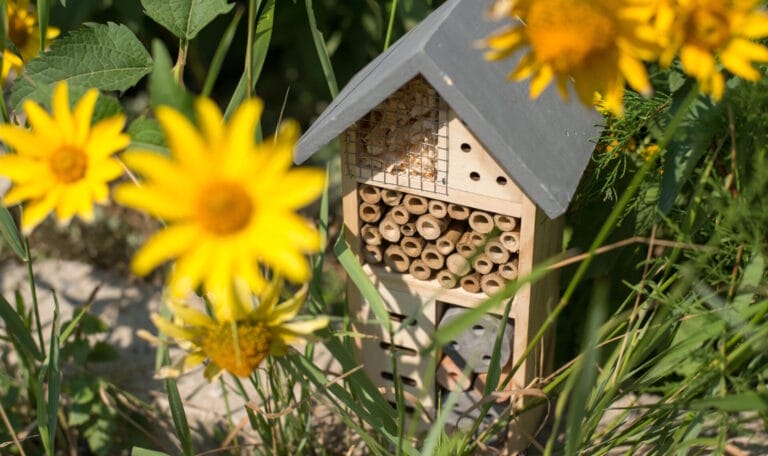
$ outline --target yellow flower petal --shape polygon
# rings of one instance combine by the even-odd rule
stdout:
[[[274,307],[272,314],[267,321],[268,326],[278,326],[289,320],[293,319],[297,315],[307,296],[308,290],[308,285],[304,284],[300,290],[292,297],[289,300],[285,301]]]
[[[530,85],[530,99],[537,99],[550,83],[554,76],[554,72],[550,66],[545,66],[540,68],[538,72],[532,79]]]
[[[30,131],[6,124],[0,126],[0,139],[22,155],[36,157],[43,157],[48,148],[48,143],[34,133]],[[0,167],[0,173],[5,173],[4,167]]]
[[[68,87],[67,82],[63,82],[56,85],[53,92],[52,105],[53,117],[58,126],[62,131],[63,136],[68,141],[72,141],[75,136],[75,125],[74,118],[70,110]]]
[[[184,115],[166,106],[162,106],[157,109],[157,118],[163,129],[169,146],[175,158],[184,168],[198,176],[204,176],[208,173],[214,155],[207,152],[206,144],[200,134]]]
[[[187,305],[170,303],[168,304],[173,313],[177,317],[186,324],[193,326],[204,327],[211,327],[215,326],[214,320],[206,314]]]
[[[32,127],[36,135],[40,136],[42,140],[48,142],[51,146],[55,144],[60,144],[63,140],[63,132],[62,127],[58,125],[54,119],[39,105],[27,99],[23,104],[23,109],[27,116],[28,121]]]
[[[21,227],[24,235],[29,235],[37,225],[43,221],[54,208],[59,201],[60,189],[54,189],[45,194],[42,199],[37,199],[29,203],[23,210],[21,220]]]
[[[644,96],[649,97],[652,93],[652,87],[645,68],[644,64],[639,60],[627,55],[621,55],[619,58],[619,67],[621,72],[626,79],[630,86],[636,90]]]
[[[151,314],[150,317],[153,323],[160,331],[168,336],[178,340],[191,340],[195,338],[198,333],[193,330],[187,329],[178,325],[174,324],[161,316],[157,314]]]
[[[152,236],[142,248],[137,253],[132,262],[132,269],[138,275],[145,275],[159,265],[178,256],[188,250],[190,245],[194,242],[198,234],[198,230],[194,227],[190,225],[174,225],[164,229]]]
[[[180,202],[174,194],[170,194],[165,188],[157,188],[153,185],[144,185],[140,187],[132,183],[126,183],[117,186],[112,194],[115,201],[122,205],[144,211],[149,214],[162,220],[169,221],[182,220],[186,218],[190,215],[190,208]]]
[[[81,144],[85,142],[90,131],[90,126],[95,106],[99,93],[97,89],[89,89],[78,102],[75,107],[73,112],[74,130],[74,141],[79,144]],[[67,108],[67,112],[69,112],[68,107]]]
[[[210,99],[202,97],[195,101],[196,116],[201,127],[208,142],[209,146],[214,147],[218,146],[221,142],[224,131],[223,117],[221,112],[217,105]]]
[[[287,209],[294,209],[302,207],[317,199],[322,193],[325,187],[326,179],[326,172],[320,169],[300,168],[287,172],[280,180],[280,189],[272,194],[269,198],[265,200],[266,204]]]

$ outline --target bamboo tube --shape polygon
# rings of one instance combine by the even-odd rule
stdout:
[[[477,272],[481,274],[489,274],[492,270],[495,264],[490,260],[486,254],[482,253],[476,257],[472,263],[472,265]]]
[[[490,296],[496,293],[500,290],[505,286],[505,282],[503,278],[497,273],[485,274],[487,275],[482,276],[480,281],[482,290],[485,294]]]
[[[383,253],[381,245],[375,245],[367,244],[363,246],[363,253],[365,259],[368,264],[380,264],[383,259]]]
[[[516,229],[518,225],[518,222],[516,218],[510,216],[499,214],[494,214],[493,218],[495,226],[500,230],[504,232],[508,231],[512,231]]]
[[[408,271],[411,262],[409,257],[405,253],[399,245],[392,244],[385,250],[383,259],[385,264],[394,271],[403,273]]]
[[[401,224],[400,228],[402,235],[407,236],[415,236],[417,233],[415,222],[407,222],[409,223]]]
[[[456,244],[456,251],[461,255],[466,258],[470,258],[476,253],[476,249],[474,245],[472,245],[469,239],[470,239],[471,232],[466,232],[461,235],[459,240]]]
[[[449,289],[455,288],[458,284],[456,276],[446,269],[443,269],[437,272],[436,279],[440,285],[444,288]]]
[[[427,213],[428,209],[428,202],[426,198],[416,195],[410,194],[406,194],[403,199],[403,205],[411,214],[418,215],[422,215]]]
[[[365,224],[361,229],[361,236],[365,244],[370,245],[380,246],[382,243],[382,237],[379,231],[379,228],[375,226],[369,224]]]
[[[445,258],[436,248],[434,244],[427,244],[423,249],[421,254],[421,258],[431,269],[438,270],[443,268],[445,263]]]
[[[388,189],[381,189],[381,199],[386,205],[391,206],[399,205],[403,197],[402,193],[396,190]]]
[[[470,227],[475,231],[482,234],[486,234],[491,232],[495,226],[493,218],[489,213],[482,211],[478,211],[476,210],[471,213],[468,220]]]
[[[446,258],[446,268],[451,272],[459,277],[464,276],[471,271],[471,266],[467,258],[458,253],[453,253]]]
[[[498,269],[498,272],[501,277],[506,280],[516,280],[518,277],[518,268],[519,266],[517,257],[504,264],[501,264]]]
[[[411,216],[411,215],[406,209],[403,205],[396,205],[388,212],[388,216],[392,218],[398,225],[402,225],[407,224]]]
[[[446,217],[447,213],[447,203],[439,200],[428,200],[428,212],[432,215],[437,218],[442,218]]]
[[[480,284],[481,275],[478,273],[473,273],[460,278],[460,284],[461,288],[470,293],[479,293],[481,290],[481,282]]]
[[[420,257],[425,243],[424,239],[420,237],[406,236],[401,239],[400,245],[403,250],[409,257],[416,258]]]
[[[456,244],[456,249],[459,254],[465,258],[469,259],[475,255],[479,250],[468,241],[461,241]]]
[[[359,194],[362,201],[372,204],[378,204],[381,200],[381,191],[379,188],[366,184],[362,184],[359,188]]]
[[[429,214],[420,215],[416,222],[416,229],[421,236],[428,240],[435,240],[439,238],[448,225],[448,219],[439,219]]]
[[[395,222],[390,216],[386,216],[379,224],[379,231],[382,237],[388,241],[395,243],[399,242],[400,238],[401,238],[400,225]]]
[[[483,234],[478,232],[473,231],[469,233],[469,240],[471,244],[475,247],[482,247],[484,246],[486,242],[486,238]]]
[[[520,232],[511,231],[509,232],[505,232],[500,235],[499,239],[506,249],[513,253],[518,252],[519,250],[519,242]]]
[[[374,223],[378,222],[381,218],[382,214],[380,206],[376,204],[366,203],[368,202],[362,202],[359,207],[359,215],[361,220],[366,223]]]
[[[430,279],[434,271],[426,265],[423,261],[419,259],[414,259],[409,268],[410,274],[415,278],[419,280],[430,280]]]
[[[447,207],[447,211],[448,215],[451,219],[458,220],[467,220],[470,215],[470,211],[467,207],[463,206],[457,204],[449,203]]]
[[[463,234],[464,224],[461,222],[453,221],[437,240],[436,245],[438,249],[442,254],[447,255],[454,251],[456,244]]]
[[[484,252],[493,263],[498,264],[503,264],[508,262],[511,255],[509,251],[504,246],[499,239],[499,237],[496,237],[489,240],[485,245]]]

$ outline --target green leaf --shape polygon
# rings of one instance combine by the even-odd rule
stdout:
[[[147,15],[179,38],[189,40],[195,37],[200,31],[217,17],[230,11],[235,4],[227,4],[225,0],[140,0]]]
[[[95,343],[88,354],[87,361],[99,363],[110,362],[119,359],[119,354],[115,348],[107,342],[100,341]]]
[[[20,259],[25,260],[27,259],[26,255],[19,231],[9,211],[4,205],[0,205],[0,233],[14,252]]]
[[[89,24],[54,41],[50,50],[31,60],[25,66],[24,77],[18,78],[12,90],[11,105],[16,107],[27,98],[41,100],[41,91],[50,98],[51,89],[60,81],[67,81],[72,86],[93,87],[103,90],[123,91],[135,85],[140,79],[151,71],[152,59],[136,36],[125,25],[110,24]]]
[[[131,136],[132,140],[131,144],[128,148],[135,148],[150,149],[156,151],[160,151],[167,153],[166,145],[164,135],[159,124],[155,119],[147,118],[138,118],[131,123],[126,132]]]
[[[768,412],[768,395],[759,393],[752,391],[736,394],[723,397],[709,398],[693,401],[689,404],[689,408],[694,410],[709,409],[714,409],[726,412],[758,411],[762,413]]]
[[[190,120],[194,120],[193,97],[178,84],[172,73],[172,61],[170,55],[163,44],[158,40],[154,40],[152,44],[152,49],[154,61],[154,65],[149,80],[149,90],[151,106],[155,109],[162,105],[169,106],[186,115]]]
[[[131,456],[171,456],[166,453],[158,451],[137,447],[133,447],[131,451]]]
[[[7,332],[10,337],[17,341],[23,350],[29,355],[38,360],[42,360],[44,358],[29,331],[22,321],[20,317],[4,297],[0,296],[0,317],[3,321]]]

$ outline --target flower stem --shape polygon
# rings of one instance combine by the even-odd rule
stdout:
[[[44,341],[42,333],[42,326],[39,311],[38,300],[36,290],[36,286],[33,271],[33,260],[30,251],[29,238],[25,236],[24,243],[28,277],[30,284],[30,290],[38,337],[41,350],[44,350]]]

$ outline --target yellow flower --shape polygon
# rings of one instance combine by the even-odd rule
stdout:
[[[10,50],[4,50],[1,76],[4,81],[12,69],[19,72],[25,62],[37,56],[40,48],[40,34],[37,15],[28,0],[7,0],[8,37],[21,54],[21,58]],[[46,39],[50,40],[57,37],[60,32],[57,28],[49,26],[46,32]]]
[[[0,155],[0,174],[10,179],[13,185],[4,198],[4,205],[12,205],[28,201],[22,215],[21,224],[24,233],[29,234],[53,209],[59,224],[67,224],[75,214],[87,221],[93,221],[93,203],[107,203],[109,195],[108,183],[124,173],[121,164],[111,155],[129,145],[130,137],[121,132],[125,122],[124,116],[118,115],[91,125],[93,110],[99,94],[95,89],[88,90],[71,112],[67,84],[61,81],[54,89],[52,101],[52,117],[39,105],[28,100],[22,105],[32,130],[6,124],[0,127],[0,140],[16,150],[15,154]]]
[[[299,132],[296,122],[285,122],[276,136],[254,145],[254,134],[263,106],[260,100],[249,100],[239,107],[228,125],[223,124],[221,112],[211,100],[202,98],[196,102],[197,118],[203,132],[199,132],[181,113],[167,107],[158,108],[157,117],[163,129],[172,153],[170,158],[151,151],[129,151],[122,156],[127,166],[146,178],[141,185],[124,184],[115,189],[115,199],[123,205],[145,211],[168,222],[168,226],[153,237],[139,250],[132,262],[133,271],[142,276],[168,260],[177,260],[169,279],[170,294],[181,297],[203,283],[206,293],[217,295],[220,302],[232,293],[232,284],[235,279],[243,279],[257,292],[265,285],[258,264],[268,265],[276,272],[295,282],[305,282],[311,272],[304,254],[321,250],[321,240],[316,230],[294,212],[315,199],[325,185],[325,173],[316,169],[291,169],[293,150]],[[231,315],[221,314],[223,318],[232,319]]]
[[[286,354],[289,346],[308,338],[315,331],[327,326],[328,318],[324,316],[308,319],[295,319],[306,297],[308,287],[304,285],[300,291],[284,302],[279,302],[279,296],[282,289],[282,280],[276,279],[268,284],[260,295],[254,301],[246,287],[238,287],[237,299],[242,302],[234,307],[245,309],[233,319],[211,317],[187,304],[173,301],[169,305],[175,316],[175,323],[157,315],[152,315],[152,320],[160,331],[173,338],[188,351],[185,357],[169,369],[161,372],[161,376],[176,376],[206,360],[210,360],[203,375],[210,380],[225,370],[240,377],[247,377],[259,366],[266,356],[280,356]]]
[[[485,44],[491,49],[485,54],[488,60],[506,59],[524,48],[529,50],[510,74],[510,79],[521,80],[531,77],[530,96],[534,99],[554,80],[562,97],[568,99],[568,84],[572,81],[580,100],[587,105],[592,104],[595,92],[601,94],[605,107],[618,116],[622,113],[625,82],[645,96],[652,90],[643,61],[653,59],[658,51],[655,41],[644,22],[651,15],[649,3],[643,0],[523,0],[511,2],[507,0],[496,3],[490,13],[507,12],[509,17],[518,17],[523,21],[506,27],[488,38]]]
[[[710,93],[715,100],[721,99],[724,89],[724,78],[718,67],[718,61],[729,71],[745,79],[752,81],[758,80],[763,74],[752,66],[753,62],[768,62],[768,48],[752,41],[768,36],[768,11],[759,7],[762,3],[758,0],[658,0],[656,31],[659,35],[669,37],[660,59],[662,65],[669,65],[678,52],[685,72],[697,79],[703,93]]]

